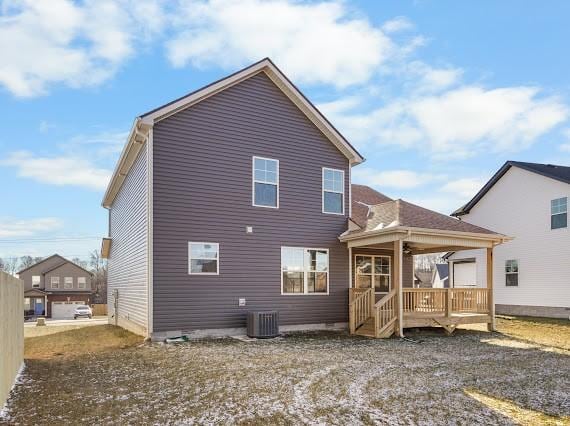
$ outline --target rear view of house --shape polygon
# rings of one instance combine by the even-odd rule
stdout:
[[[493,265],[497,312],[507,314],[568,318],[570,314],[570,234],[568,227],[568,200],[570,196],[570,167],[542,164],[507,161],[480,191],[466,205],[453,213],[463,221],[493,229],[500,229],[515,239],[496,249]],[[475,288],[483,286],[486,266],[486,259],[480,250],[453,252],[448,258],[450,266],[450,278],[452,287],[468,287]]]
[[[56,319],[73,318],[73,312],[76,306],[90,303],[93,291],[91,286],[92,278],[91,272],[59,255],[55,254],[18,272],[18,277],[24,281],[24,313],[26,317],[45,316]]]
[[[102,253],[108,260],[109,321],[156,340],[168,335],[239,332],[244,326],[248,310],[278,310],[281,329],[346,327],[350,320],[354,331],[378,315],[375,302],[385,303],[384,323],[379,322],[372,334],[382,338],[403,331],[403,287],[413,287],[412,254],[438,251],[435,247],[492,247],[501,241],[501,235],[385,196],[365,186],[351,184],[351,168],[364,159],[268,58],[137,118],[102,202],[109,213],[109,235],[103,240]],[[474,301],[472,322],[492,323],[492,312],[486,290],[469,298]],[[439,301],[434,315],[448,315],[445,323],[453,322],[450,296],[447,314]],[[420,309],[415,302],[408,305],[410,310]],[[416,227],[424,227],[422,236],[416,234]],[[410,299],[425,302],[421,295]]]

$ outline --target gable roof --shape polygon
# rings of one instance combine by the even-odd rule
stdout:
[[[371,206],[366,222],[362,230],[356,232],[376,231],[383,229],[399,227],[428,229],[446,231],[482,234],[498,234],[493,231],[474,225],[440,213],[424,208],[400,199],[398,199]]]
[[[439,275],[440,279],[443,280],[447,279],[449,274],[449,265],[446,263],[442,264],[435,264],[435,266]]]
[[[492,177],[470,201],[463,206],[456,210],[450,215],[455,216],[459,216],[467,214],[502,177],[512,166],[531,172],[559,181],[570,184],[570,167],[557,165],[524,162],[512,161],[507,161]]]
[[[393,200],[392,199],[381,193],[365,185],[353,184],[351,185],[352,201],[352,207],[351,220],[361,227],[365,226],[368,214],[371,206],[389,201]]]
[[[49,266],[45,269],[40,272],[42,275],[50,272],[68,263],[86,272],[92,276],[93,274],[92,272],[69,260],[63,257],[58,254],[54,254],[21,270],[17,272],[19,274],[36,266],[44,263],[49,260],[57,257],[62,260],[56,264]]]
[[[272,81],[339,150],[342,154],[346,156],[351,164],[359,164],[365,160],[362,156],[348,141],[282,72],[268,57],[241,70],[159,107],[147,112],[136,118],[105,194],[102,204],[104,208],[110,208],[112,203],[143,145],[148,139],[149,131],[154,124],[180,111],[190,107],[259,73],[264,72]]]

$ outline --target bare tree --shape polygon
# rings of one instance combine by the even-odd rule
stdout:
[[[18,268],[18,258],[14,257],[9,257],[11,258],[4,258],[3,261],[3,270],[8,273],[15,276],[16,272],[21,268]]]
[[[90,259],[89,264],[90,268],[93,273],[93,286],[95,294],[94,297],[96,303],[107,303],[107,262],[101,256],[99,250],[93,250],[90,254]]]
[[[414,256],[414,266],[416,271],[421,271],[428,272],[433,270],[436,264],[444,263],[443,256],[446,253],[435,253],[431,254],[418,255]]]

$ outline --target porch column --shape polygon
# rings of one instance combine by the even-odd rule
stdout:
[[[403,330],[403,301],[402,278],[403,244],[402,240],[399,239],[394,242],[393,251],[394,265],[394,287],[396,291],[396,295],[397,323],[396,334],[400,337],[404,337]]]
[[[491,316],[491,320],[488,324],[488,331],[495,331],[495,309],[493,283],[493,248],[486,248],[486,272],[488,295],[489,315]]]

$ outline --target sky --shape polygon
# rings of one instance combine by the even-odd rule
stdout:
[[[268,56],[368,159],[353,170],[353,182],[368,184],[393,198],[401,198],[447,214],[468,201],[505,161],[513,160],[570,165],[570,58],[568,54],[570,2],[416,0],[412,1],[305,1],[277,0],[213,1],[99,0],[75,2],[63,0],[0,0],[0,181],[3,195],[0,204],[0,257],[59,254],[86,260],[89,251],[100,248],[100,238],[106,234],[107,211],[101,207],[102,197],[134,117]]]

